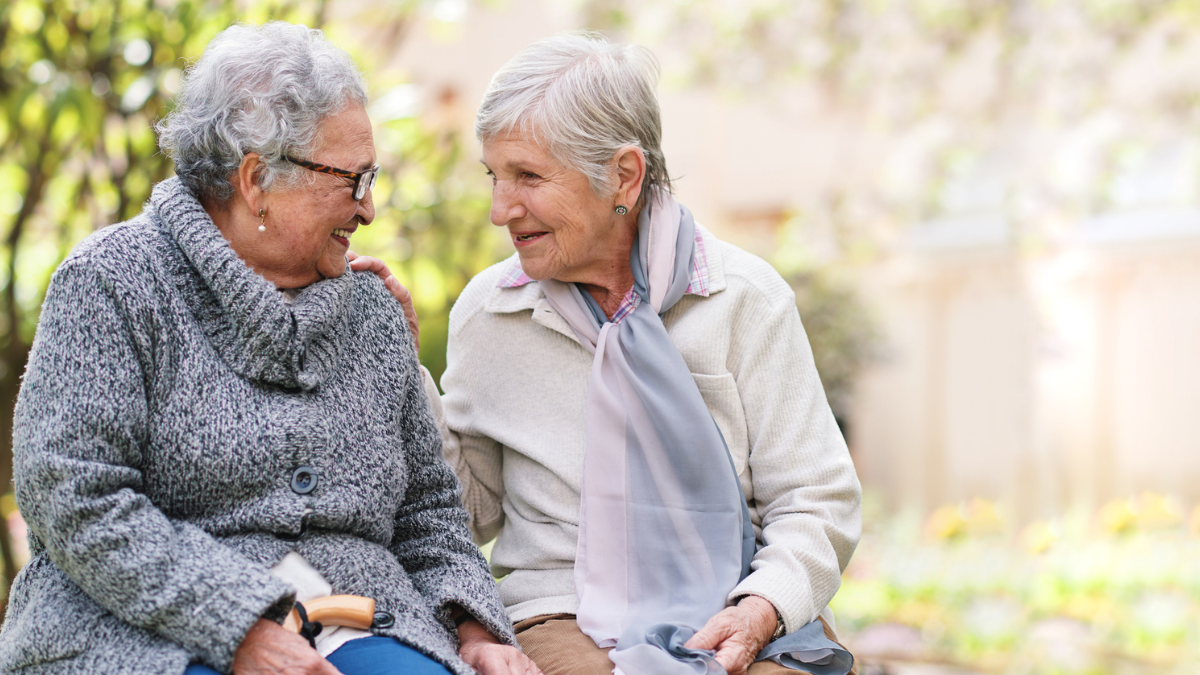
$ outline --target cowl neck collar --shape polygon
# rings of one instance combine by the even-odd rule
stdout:
[[[335,371],[348,330],[353,291],[353,275],[348,271],[340,277],[323,280],[306,287],[289,305],[275,286],[249,268],[226,241],[198,200],[174,177],[157,184],[150,198],[153,214],[160,227],[180,247],[195,274],[203,281],[203,286],[184,282],[181,286],[190,297],[186,298],[214,348],[230,368],[248,380],[290,388],[315,389]]]

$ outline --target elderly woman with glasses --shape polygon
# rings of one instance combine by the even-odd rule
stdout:
[[[233,26],[215,38],[187,74],[176,108],[159,127],[162,148],[173,157],[178,176],[157,185],[141,216],[93,234],[73,250],[52,278],[16,408],[14,438],[16,499],[30,527],[31,560],[15,580],[0,641],[0,673],[258,674],[537,673],[518,649],[485,561],[470,538],[454,473],[442,457],[440,433],[429,404],[402,312],[375,275],[348,272],[346,254],[351,236],[375,217],[371,193],[377,170],[364,80],[350,57],[308,27],[271,22],[261,27]],[[322,601],[350,602],[350,609],[320,620],[314,608]],[[287,617],[299,634],[279,625]]]
[[[850,672],[852,656],[836,642],[828,606],[860,534],[860,489],[850,456],[824,396],[791,289],[767,263],[715,238],[673,197],[662,151],[656,65],[647,51],[585,34],[539,41],[516,56],[493,77],[474,124],[493,187],[491,222],[510,233],[517,255],[475,276],[451,310],[443,399],[447,457],[462,482],[476,542],[496,538],[490,563],[524,651],[548,674],[659,675],[693,673]],[[354,261],[354,266],[388,275],[377,261]]]

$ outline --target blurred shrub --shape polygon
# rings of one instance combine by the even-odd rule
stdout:
[[[795,292],[797,305],[829,403],[843,431],[847,429],[846,423],[852,402],[854,379],[860,370],[877,352],[880,340],[879,325],[862,302],[854,286],[839,277],[833,268],[814,266],[788,275],[786,279]]]
[[[922,522],[911,514],[885,515],[868,507],[863,540],[843,578],[843,586],[831,604],[843,635],[866,663],[910,660],[949,663],[986,672],[1007,674],[1192,673],[1200,661],[1200,571],[1194,562],[1200,554],[1200,538],[1189,532],[1181,517],[1162,518],[1162,511],[1178,514],[1177,501],[1165,495],[1147,494],[1119,502],[1131,515],[1115,530],[1109,515],[1118,509],[1110,503],[1093,513],[1078,512],[1050,521],[1035,522],[1018,531],[1006,523],[993,503],[982,500],[939,508]]]

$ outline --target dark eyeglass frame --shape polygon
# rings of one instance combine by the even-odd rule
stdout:
[[[376,165],[363,172],[354,172],[318,163],[297,159],[283,155],[283,159],[289,162],[316,172],[328,174],[349,179],[354,181],[353,190],[353,200],[359,201],[375,186],[380,167]]]

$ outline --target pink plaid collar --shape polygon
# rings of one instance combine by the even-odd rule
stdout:
[[[695,246],[695,254],[688,287],[684,293],[704,297],[709,297],[709,274],[707,254],[700,227],[697,227],[694,234]],[[496,284],[500,288],[518,288],[534,281],[524,273],[518,257],[514,256]],[[641,300],[631,289],[627,294],[613,317],[613,323],[618,322],[637,307]]]

